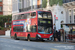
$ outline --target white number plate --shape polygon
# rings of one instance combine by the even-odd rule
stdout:
[[[48,39],[44,39],[42,40],[46,40]]]

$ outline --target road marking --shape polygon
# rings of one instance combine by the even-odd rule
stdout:
[[[25,50],[27,49],[22,49]]]
[[[54,48],[53,48],[49,48],[53,50],[59,50]]]

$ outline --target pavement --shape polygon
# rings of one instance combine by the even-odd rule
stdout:
[[[12,38],[10,36],[0,35],[0,38]]]
[[[75,42],[60,42],[56,41],[58,42],[52,41],[44,41],[50,43],[61,44],[68,44],[75,45]],[[10,36],[0,35],[0,38],[4,38],[11,39],[11,37]],[[38,42],[40,42],[39,40]]]

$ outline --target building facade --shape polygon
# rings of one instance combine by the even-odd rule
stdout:
[[[41,7],[42,3],[42,0],[12,0],[12,12],[13,14],[16,13],[28,11],[36,9]]]
[[[0,0],[0,15],[3,15],[3,0]]]
[[[3,0],[3,15],[11,15],[12,13],[12,0]]]
[[[68,24],[72,24],[71,25],[73,24],[74,26],[75,20],[75,0],[63,0],[63,6],[59,6],[59,4],[55,5],[51,7],[49,4],[49,0],[47,0],[47,7],[43,10],[48,10],[46,11],[51,10],[53,17],[53,24],[55,28],[56,26],[56,30],[62,29],[62,24],[66,24],[64,25]]]
[[[62,28],[67,32],[68,35],[70,31],[74,26],[75,28],[75,0],[63,0],[63,5],[65,12],[65,22],[61,24],[65,27]]]
[[[56,30],[62,29],[61,24],[63,22],[65,22],[65,10],[63,6],[59,6],[59,4],[55,5],[52,6],[52,8],[49,4],[49,0],[47,0],[47,7],[43,10],[49,11],[47,10],[51,10],[53,18],[53,26],[56,27]],[[55,28],[54,27],[54,29],[55,29]]]
[[[12,0],[0,0],[0,15],[11,15],[12,13]]]
[[[53,24],[55,28],[56,26],[56,30],[62,29],[61,23],[64,22],[65,22],[65,10],[63,6],[59,6],[59,3],[58,5],[54,5],[51,9],[53,16]]]
[[[75,23],[75,0],[63,0],[63,5],[65,9],[66,15],[66,23]]]

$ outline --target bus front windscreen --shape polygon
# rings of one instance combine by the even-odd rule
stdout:
[[[51,34],[52,32],[52,16],[50,12],[48,12],[38,11],[38,32],[42,34]]]

